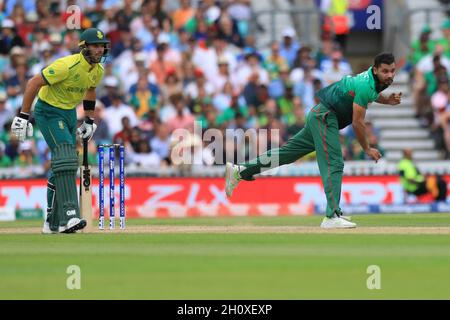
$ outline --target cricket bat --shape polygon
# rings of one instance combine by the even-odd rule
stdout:
[[[92,213],[92,200],[91,177],[91,168],[88,163],[88,140],[83,138],[83,159],[80,171],[80,213],[81,217],[85,219],[87,223],[86,227],[81,231],[88,232],[92,232],[92,222],[93,218]]]

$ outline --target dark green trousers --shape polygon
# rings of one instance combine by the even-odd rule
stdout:
[[[76,132],[77,122],[76,109],[68,110],[59,109],[50,105],[39,99],[38,100],[35,106],[34,114],[37,126],[41,132],[52,153],[57,145],[65,143],[76,144]],[[51,215],[52,212],[56,211],[57,202],[55,204],[55,178],[50,168],[50,173],[47,185],[47,221],[49,222],[52,229],[56,229],[59,224],[59,220],[57,215]]]
[[[261,170],[268,169],[283,165],[292,163],[311,152],[316,151],[316,155],[322,181],[327,200],[327,205],[326,216],[331,217],[335,212],[341,215],[341,210],[339,206],[340,201],[343,170],[344,165],[339,137],[339,131],[337,118],[335,113],[322,104],[318,104],[307,115],[305,127],[294,136],[282,147],[270,150],[247,163],[240,164],[246,167],[240,174],[243,179],[249,181],[254,179],[253,175],[261,173]]]

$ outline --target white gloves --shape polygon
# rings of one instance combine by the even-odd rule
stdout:
[[[86,137],[89,141],[91,139],[97,127],[97,126],[94,122],[94,120],[88,117],[86,117],[84,121],[77,130],[77,135],[78,135],[80,139],[86,139]]]
[[[28,121],[29,119],[29,114],[21,112],[18,116],[14,117],[11,127],[11,133],[17,137],[19,141],[23,142],[27,137],[29,138],[33,136],[33,128],[32,124]]]

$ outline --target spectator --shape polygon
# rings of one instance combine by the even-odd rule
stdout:
[[[172,17],[174,29],[177,30],[185,26],[188,21],[195,15],[195,10],[192,6],[191,8],[190,0],[180,0],[180,8],[174,11]]]
[[[107,33],[107,37],[111,39],[111,54],[114,59],[121,55],[125,50],[131,49],[133,36],[132,35],[129,27],[116,28],[116,22],[114,21],[113,12],[109,13],[109,11],[106,12],[106,17],[109,21],[103,21],[99,24],[99,28],[102,27],[102,30],[110,29],[110,32],[104,31]]]
[[[117,94],[112,97],[112,105],[104,111],[104,118],[108,125],[110,135],[114,136],[115,134],[119,132],[123,129],[122,122],[122,117],[128,117],[130,120],[130,124],[133,128],[138,125],[138,120],[132,108],[128,105],[124,104],[121,96]]]
[[[292,69],[297,69],[295,68],[303,69],[309,66],[308,60],[311,59],[312,50],[311,47],[307,46],[304,46],[298,50],[295,55],[295,58],[292,65]]]
[[[117,12],[115,16],[115,20],[117,23],[118,28],[128,27],[133,19],[134,18],[139,14],[134,10],[133,5],[134,1],[132,0],[124,0],[124,7]]]
[[[349,1],[332,0],[330,1],[320,1],[320,8],[324,16],[324,20],[322,25],[323,29],[323,38],[333,37],[333,40],[339,43],[341,48],[346,49],[347,37],[350,31],[350,20],[347,13],[349,5]]]
[[[70,55],[70,54],[69,50],[65,48],[61,34],[62,33],[56,32],[54,32],[50,34],[49,38],[49,42],[52,48],[52,55],[53,53],[51,60],[53,61],[60,58],[65,56]]]
[[[211,96],[214,92],[214,88],[212,84],[206,80],[204,73],[199,69],[195,69],[194,73],[195,75],[195,81],[188,84],[185,88],[185,93],[188,99],[188,104],[190,104],[200,96],[200,91],[204,91],[204,92],[207,96]]]
[[[105,113],[105,108],[104,104],[100,101],[96,100],[96,106],[94,115],[95,123],[97,124],[97,128],[95,132],[94,131],[93,139],[98,145],[103,144],[110,143],[111,139],[109,131],[108,124],[105,120],[104,111]]]
[[[170,64],[177,68],[178,68],[181,62],[181,56],[179,52],[174,49],[170,46],[170,35],[167,33],[160,33],[157,38],[157,46],[159,46],[161,51],[162,58],[165,62]],[[149,62],[151,63],[159,58],[157,52],[153,51],[149,57]]]
[[[40,49],[47,45],[49,47],[45,50],[49,50],[51,54],[51,47],[49,42],[48,41],[48,36],[46,30],[36,26],[31,34],[30,33],[29,39],[31,43],[31,50],[32,56],[36,58],[36,59],[40,59],[42,54],[44,50]],[[45,58],[48,59],[48,57]]]
[[[316,90],[315,86],[314,81],[317,80],[313,75],[313,70],[309,67],[305,69],[304,78],[301,82],[296,83],[294,87],[294,95],[302,98],[302,103],[305,109],[305,115],[310,111],[310,109],[316,105],[315,94]],[[316,86],[317,88],[317,81]]]
[[[277,41],[271,43],[271,51],[270,55],[266,58],[265,63],[266,68],[268,71],[271,79],[277,79],[278,75],[281,70],[285,70],[289,71],[289,67],[285,58],[280,55],[280,47]]]
[[[148,1],[144,1],[143,7],[144,5],[146,9],[147,8],[148,8],[148,12],[152,17],[158,21],[159,26],[162,26],[164,22],[170,20],[170,18],[168,14],[162,8],[164,2],[160,0],[150,0]]]
[[[38,55],[40,56],[41,60],[37,63],[33,65],[30,72],[32,77],[33,76],[41,72],[42,69],[49,65],[53,62],[53,57],[51,49],[52,49],[51,45],[46,41],[42,41],[39,45],[37,49],[38,51]]]
[[[40,164],[39,159],[36,155],[33,144],[31,140],[26,140],[28,141],[21,142],[18,147],[18,155],[15,159],[14,162],[17,166],[22,167],[28,167],[30,166]]]
[[[218,31],[218,37],[225,39],[228,42],[232,44],[237,47],[242,48],[244,47],[244,41],[242,37],[239,32],[237,24],[229,15],[228,13],[223,12],[220,17],[216,24],[216,27]]]
[[[256,77],[255,81],[259,84],[269,85],[269,74],[261,65],[260,57],[255,52],[251,52],[246,55],[245,62],[242,66],[238,68],[236,78],[239,82],[240,88],[243,88],[248,82],[250,78]]]
[[[293,84],[289,82],[288,81],[285,85],[284,95],[277,100],[278,106],[279,104],[281,118],[283,123],[287,126],[294,124],[296,121],[294,113],[294,105],[293,98],[294,100],[293,88]]]
[[[16,160],[16,159],[19,155],[19,141],[14,135],[10,135],[8,144],[7,144],[5,149],[5,153],[14,163]]]
[[[233,88],[231,82],[227,81],[224,85],[222,92],[215,94],[212,102],[215,108],[220,112],[222,112],[228,108],[231,104],[232,97],[233,93]]]
[[[409,57],[409,61],[413,66],[417,65],[422,58],[432,53],[433,49],[433,42],[430,38],[431,33],[431,29],[427,24],[422,30],[419,39],[413,42],[411,46],[411,52]]]
[[[237,21],[238,28],[240,35],[244,38],[248,37],[249,31],[249,24],[252,16],[251,9],[251,0],[235,0],[228,5],[227,12],[233,20]]]
[[[0,168],[2,168],[11,167],[13,163],[12,162],[10,158],[5,154],[5,145],[1,140],[0,142]]]
[[[204,0],[202,4],[202,9],[204,12],[204,16],[205,20],[208,25],[214,24],[219,18],[221,15],[221,8],[216,5],[214,0]]]
[[[25,45],[24,40],[20,36],[16,34],[14,22],[10,19],[6,19],[1,22],[0,46],[0,54],[9,54],[10,50],[15,46],[24,47]]]
[[[144,139],[139,140],[137,151],[135,153],[131,148],[127,148],[127,153],[133,163],[137,164],[139,166],[154,166],[156,167],[160,165],[161,159],[156,152],[153,151],[150,146],[148,141]]]
[[[86,17],[88,18],[91,23],[93,27],[97,27],[100,22],[104,19],[105,15],[104,0],[99,0],[101,1],[95,1],[95,2],[94,6],[90,7],[88,7],[88,9],[86,13]]]
[[[294,114],[295,122],[288,126],[286,132],[287,130],[287,137],[288,139],[297,134],[300,130],[304,128],[305,122],[305,116],[301,100],[298,96],[293,98],[293,102]]]
[[[249,111],[245,103],[245,99],[238,94],[237,92],[233,92],[231,97],[230,106],[221,113],[218,117],[217,121],[222,124],[226,127],[232,129],[231,125],[236,118],[237,114],[241,114],[240,115],[238,120],[246,122],[249,115]]]
[[[150,71],[155,75],[158,86],[163,86],[165,82],[168,70],[172,69],[176,69],[176,65],[173,63],[165,59],[165,55],[166,45],[164,44],[158,44],[156,51],[156,58],[151,61],[149,67]]]
[[[4,128],[5,124],[9,122],[14,116],[14,114],[10,108],[7,102],[7,96],[5,92],[4,91],[0,91],[0,128]]]
[[[449,125],[450,119],[450,111],[446,109],[446,111],[441,115],[440,119],[441,121],[440,125],[442,129],[445,145],[444,152],[445,150],[445,156],[444,154],[445,159],[450,159],[450,129]]]
[[[427,179],[421,174],[419,170],[414,163],[412,159],[412,149],[404,149],[403,152],[403,159],[399,162],[397,167],[399,172],[401,184],[407,194],[418,196],[424,195],[429,192],[429,189],[434,189],[433,196],[436,201],[445,201],[447,197],[447,187],[445,182],[438,176],[433,178],[434,181]]]
[[[270,97],[276,99],[277,99],[283,96],[285,92],[286,85],[288,84],[292,85],[292,82],[290,80],[289,69],[286,64],[286,66],[282,66],[279,70],[279,76],[271,80],[271,81],[268,88]]]
[[[432,122],[430,118],[430,126],[431,134],[434,140],[435,144],[438,149],[443,150],[448,154],[450,150],[447,150],[444,135],[445,137],[444,128],[442,125],[442,118],[448,110],[449,102],[448,98],[450,93],[448,79],[445,79],[445,81],[439,82],[437,91],[433,94],[431,98],[432,114]]]
[[[297,54],[297,58],[294,64],[293,68],[290,74],[290,79],[293,83],[297,83],[303,81],[305,77],[305,73],[308,71],[312,77],[322,80],[324,79],[323,72],[317,68],[317,64],[316,59],[313,58],[311,54],[311,47],[302,47]]]
[[[150,143],[151,148],[160,158],[168,163],[170,162],[170,153],[169,155],[170,148],[170,144],[171,140],[170,131],[166,124],[160,123],[156,128],[155,138],[154,136],[151,140]]]
[[[298,44],[295,40],[296,33],[294,29],[289,27],[284,30],[282,36],[283,36],[283,40],[280,46],[280,54],[287,62],[290,68],[291,67],[292,67],[294,63],[295,58],[300,47],[299,42]]]
[[[16,88],[18,91],[10,95],[17,95],[22,94],[25,90],[25,89],[27,82],[31,77],[29,73],[28,72],[28,67],[27,62],[25,57],[22,57],[16,61],[15,68],[15,74],[10,77],[6,82],[8,90],[8,92],[11,92],[12,88]]]
[[[183,89],[183,85],[180,80],[179,76],[176,71],[175,69],[171,69],[167,70],[165,82],[161,89],[161,95],[163,100],[166,101],[170,98],[169,97],[173,95],[178,93],[182,93]]]
[[[127,116],[124,116],[121,120],[122,126],[122,130],[115,134],[113,138],[113,143],[116,144],[125,144],[125,143],[130,141],[131,132],[133,128],[131,127],[130,120]]]
[[[441,24],[441,29],[443,37],[434,41],[436,45],[438,45],[442,46],[444,55],[448,58],[450,58],[450,20],[448,19]]]
[[[148,82],[147,77],[141,76],[138,81],[136,86],[132,86],[130,90],[132,97],[131,95],[130,105],[134,108],[136,115],[139,119],[148,118],[150,110],[155,110],[158,106],[158,88],[154,85]]]
[[[112,99],[119,91],[119,82],[115,76],[110,75],[110,76],[105,77],[103,81],[105,92],[106,90],[105,95],[101,96],[100,100],[105,107],[107,108],[111,106],[112,104]]]
[[[349,63],[343,59],[343,55],[341,50],[337,49],[332,52],[329,60],[325,60],[321,62],[320,68],[324,74],[325,85],[329,85],[340,80],[345,76],[352,74],[352,69]]]
[[[186,106],[183,96],[180,94],[175,94],[170,98],[174,108],[175,114],[171,115],[166,115],[167,119],[167,125],[169,132],[173,132],[174,130],[179,128],[188,130],[192,132],[194,128],[195,117],[194,117]]]

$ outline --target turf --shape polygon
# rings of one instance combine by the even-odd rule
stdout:
[[[392,234],[386,235],[352,234],[149,234],[105,233],[101,234],[66,235],[0,234],[0,299],[230,299],[450,299],[450,235]],[[127,224],[180,225],[232,225],[317,226],[321,217],[307,217],[163,219],[131,220]],[[392,215],[363,215],[352,218],[361,226],[402,226],[450,227],[450,214],[396,214]],[[69,276],[66,271],[70,265],[78,265],[81,271],[81,290],[68,290],[65,284]],[[369,275],[366,268],[371,265],[378,265],[381,271],[381,290],[369,290],[366,285]],[[39,226],[40,221],[0,222],[0,228]]]

